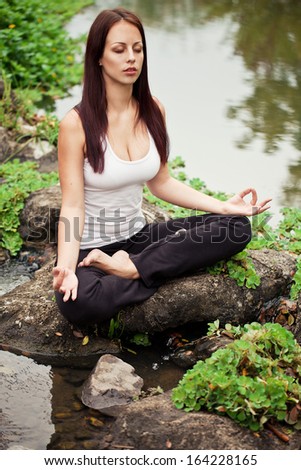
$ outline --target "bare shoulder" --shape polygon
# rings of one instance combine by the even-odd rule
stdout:
[[[77,132],[83,132],[83,129],[81,120],[78,113],[77,113],[75,109],[72,109],[64,116],[60,122],[60,130],[72,131]]]
[[[81,120],[77,112],[73,109],[64,116],[60,122],[59,128],[58,143],[58,152],[59,160],[66,162],[70,156],[71,161],[75,161],[76,158],[81,165],[83,160],[85,152],[85,135]]]
[[[165,118],[166,112],[165,114],[165,109],[161,102],[154,96],[153,95],[153,100],[155,101],[159,108],[164,118]]]

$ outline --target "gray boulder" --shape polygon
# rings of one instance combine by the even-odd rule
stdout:
[[[100,411],[104,414],[111,416],[118,416],[125,405],[127,405],[132,402],[133,398],[139,396],[144,383],[143,379],[136,374],[134,368],[119,358],[109,354],[105,354],[100,358],[84,384],[81,396],[82,402],[89,407]]]

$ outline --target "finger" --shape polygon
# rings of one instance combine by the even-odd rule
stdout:
[[[271,206],[269,205],[267,206],[260,207],[258,213],[261,213],[269,209],[270,209]]]
[[[253,188],[247,188],[239,193],[239,195],[242,199],[249,194],[252,193],[252,198],[250,204],[252,205],[256,205],[257,201],[257,193],[255,189]]]
[[[270,197],[269,199],[266,199],[257,205],[260,207],[262,207],[270,203],[272,200]]]
[[[252,188],[249,188],[245,190],[240,192],[239,195],[243,200],[247,195],[251,193],[251,198],[250,205],[255,206],[257,202],[257,194],[256,190]]]
[[[64,302],[68,301],[70,297],[70,290],[68,289],[66,289],[63,299]]]
[[[251,216],[254,216],[260,213],[259,210],[260,212],[260,208],[257,206],[252,206],[251,209]]]
[[[257,215],[255,214],[260,214],[265,211],[269,209],[270,209],[271,206],[266,204],[260,204],[260,205],[252,207],[252,216]]]
[[[270,199],[266,199],[257,205],[257,212],[255,212],[259,214],[269,209],[272,206],[268,203],[270,203],[272,199],[268,198]]]
[[[241,198],[243,198],[249,194],[252,193],[253,196],[254,192],[256,196],[257,196],[256,192],[254,188],[248,188],[241,191],[238,193]]]
[[[73,301],[77,298],[77,287],[72,290],[72,294],[71,297]]]
[[[90,262],[88,258],[88,257],[84,258],[78,265],[78,267],[82,267],[89,266]]]
[[[238,193],[238,195],[242,198],[243,198],[247,195],[252,191],[252,188],[248,188]]]

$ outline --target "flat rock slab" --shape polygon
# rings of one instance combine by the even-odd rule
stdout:
[[[187,412],[175,409],[170,397],[171,391],[160,396],[146,398],[132,404],[117,418],[111,430],[113,438],[109,448],[130,448],[138,450],[164,450],[168,449],[181,450],[299,450],[301,446],[301,430],[289,434],[290,438],[288,444],[282,441],[267,429],[255,434],[247,428],[243,428],[228,417],[206,412]]]
[[[120,347],[110,340],[94,335],[90,342],[90,336],[87,344],[83,344],[83,337],[74,336],[74,331],[71,326],[61,315],[55,302],[52,286],[52,269],[55,261],[53,260],[35,273],[34,279],[23,284],[0,298],[0,348],[6,350],[33,358],[42,364],[88,366],[95,363],[95,358],[106,353],[116,354],[120,351]]]

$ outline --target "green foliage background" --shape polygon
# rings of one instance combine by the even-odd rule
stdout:
[[[20,224],[19,215],[23,208],[27,197],[33,192],[45,187],[53,185],[58,182],[58,176],[56,172],[46,173],[42,173],[37,170],[37,163],[29,161],[21,163],[16,159],[11,162],[6,163],[1,165],[0,170],[0,178],[4,181],[1,185],[0,190],[0,212],[1,216],[0,225],[0,246],[8,250],[12,256],[17,255],[23,243],[23,241],[18,230]]]
[[[67,19],[71,17],[81,8],[92,3],[92,0],[49,0],[45,1],[35,0],[2,0],[0,4],[0,53],[1,75],[5,74],[11,81],[13,88],[27,88],[38,89],[44,94],[57,94],[61,96],[69,90],[71,86],[79,83],[82,72],[82,64],[76,61],[76,55],[79,50],[79,41],[71,39],[63,26]]]

